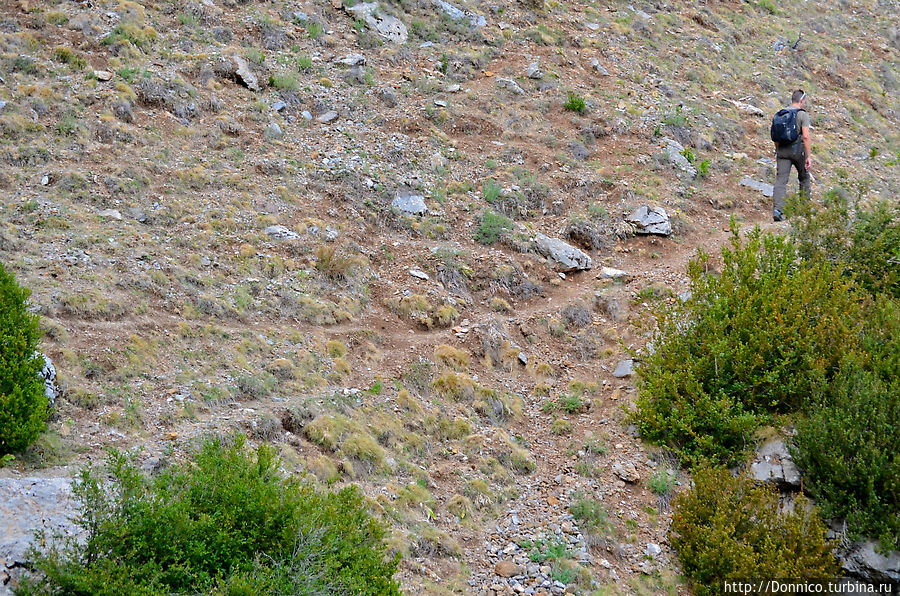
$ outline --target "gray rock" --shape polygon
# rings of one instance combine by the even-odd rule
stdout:
[[[335,61],[336,64],[342,64],[348,67],[366,65],[366,57],[360,54],[354,54],[352,53],[336,60]]]
[[[391,206],[403,215],[412,216],[424,215],[428,210],[423,196],[419,195],[398,195],[393,200]]]
[[[672,234],[672,227],[668,215],[664,209],[660,207],[650,207],[645,205],[638,208],[624,220],[633,225],[637,234],[650,234],[667,236]]]
[[[470,11],[464,11],[444,0],[433,0],[433,5],[441,10],[453,20],[463,20],[467,18],[473,28],[482,27],[486,26],[486,19],[482,16]]]
[[[666,143],[665,148],[666,153],[670,161],[675,168],[681,171],[691,179],[697,178],[697,170],[687,159],[683,154],[685,148],[680,143],[670,138],[665,138],[664,141]]]
[[[278,101],[274,103],[273,103],[271,107],[273,111],[278,112],[282,111],[283,110],[287,107],[286,103],[282,101]]]
[[[774,193],[774,186],[771,184],[754,180],[748,177],[744,177],[740,182],[740,185],[759,191],[765,196],[771,198]]]
[[[280,126],[276,123],[271,123],[266,126],[263,132],[264,137],[269,140],[277,140],[283,138],[283,132]]]
[[[378,14],[378,2],[367,2],[344,7],[345,11],[358,20],[363,20],[367,25],[370,28],[383,38],[393,43],[402,44],[408,40],[408,32],[407,28],[400,20],[395,17],[388,15]]]
[[[21,478],[0,478],[0,522],[0,595],[10,594],[10,590],[17,585],[35,531],[44,530],[49,536],[58,531],[65,536],[80,536],[80,531],[71,520],[76,514],[77,504],[72,497],[71,482],[68,478],[47,478],[25,477]]]
[[[788,489],[799,488],[801,484],[801,476],[784,441],[781,437],[776,437],[769,440],[760,446],[750,467],[750,475],[759,482],[772,482],[781,488]]]
[[[869,540],[851,542],[848,546],[838,549],[836,554],[844,570],[851,576],[870,583],[884,583],[896,585],[900,584],[900,551],[890,551],[886,556],[875,551],[876,543]]]
[[[591,269],[593,265],[590,256],[579,249],[572,246],[558,239],[551,238],[539,232],[534,239],[535,247],[540,254],[554,262],[556,271],[567,272],[585,270]]]
[[[123,218],[122,214],[118,210],[112,209],[106,209],[99,212],[98,215],[99,217],[121,221]]]
[[[591,58],[590,63],[593,70],[603,76],[611,76],[607,69],[605,69],[597,58]]]
[[[57,382],[57,375],[55,367],[51,359],[45,354],[40,354],[44,361],[44,365],[40,374],[44,381],[45,395],[47,397],[49,405],[53,406],[59,394],[59,388]]]
[[[276,240],[292,240],[300,237],[297,233],[282,225],[274,225],[266,228],[265,233]]]
[[[621,463],[623,462],[617,462],[613,464],[612,470],[614,474],[622,480],[628,483],[635,483],[639,481],[640,477],[635,466],[632,462]]]
[[[661,550],[660,546],[654,543],[648,543],[646,547],[646,555],[650,557],[655,558],[660,554],[661,554]]]
[[[234,74],[237,80],[253,91],[260,91],[260,87],[256,76],[249,67],[249,64],[243,57],[236,55],[231,56],[235,69]]]
[[[626,271],[610,267],[605,266],[600,269],[600,272],[598,278],[602,279],[623,280],[628,279],[631,275]]]
[[[530,64],[526,70],[526,76],[532,79],[543,79],[543,74],[539,67],[539,62],[535,61]]]
[[[513,80],[508,78],[500,77],[497,80],[497,86],[502,89],[505,89],[516,94],[520,95],[524,95],[525,93],[524,89],[520,86]]]
[[[319,123],[327,124],[337,120],[339,116],[337,112],[332,110],[329,110],[319,115],[316,119]]]
[[[628,359],[619,361],[612,375],[616,378],[624,378],[632,376],[635,372],[634,363],[633,359]]]
[[[431,277],[426,273],[417,269],[410,269],[409,274],[414,277],[421,280],[428,281]]]

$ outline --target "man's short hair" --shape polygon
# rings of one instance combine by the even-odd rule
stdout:
[[[791,99],[792,103],[798,103],[806,97],[806,93],[801,89],[796,89],[792,94]]]

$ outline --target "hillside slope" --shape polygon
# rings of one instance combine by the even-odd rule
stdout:
[[[403,0],[382,3],[208,0],[179,2],[0,0],[0,257],[30,289],[64,390],[48,433],[5,474],[66,475],[110,446],[144,448],[139,458],[148,471],[182,456],[197,436],[236,429],[279,446],[288,471],[310,470],[323,483],[358,482],[393,529],[392,547],[403,554],[401,579],[406,593],[555,593],[606,584],[628,594],[677,588],[677,565],[666,543],[667,499],[653,494],[651,478],[667,487],[670,461],[634,438],[622,422],[635,387],[612,372],[651,333],[650,305],[685,291],[684,265],[699,247],[713,251],[728,237],[729,219],[772,227],[770,199],[740,181],[775,182],[768,120],[797,86],[808,91],[813,127],[815,197],[838,184],[866,199],[895,197],[900,179],[900,1],[518,3]],[[581,246],[593,259],[592,270],[562,274],[534,246],[537,232]],[[664,207],[675,231],[669,237],[636,235],[623,218],[642,205]],[[573,520],[569,507],[595,504],[596,512]],[[628,272],[616,281],[600,274],[604,265]]]

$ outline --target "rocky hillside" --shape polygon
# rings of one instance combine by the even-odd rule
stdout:
[[[626,2],[384,0],[380,2],[275,0],[106,1],[0,0],[0,259],[30,288],[61,389],[53,419],[39,442],[0,471],[2,478],[63,478],[113,447],[139,450],[138,460],[148,473],[182,458],[199,436],[236,430],[279,446],[287,472],[308,473],[324,485],[358,483],[392,531],[391,548],[402,555],[401,582],[407,594],[606,593],[640,594],[684,592],[667,538],[669,497],[686,479],[664,452],[639,442],[623,420],[635,394],[631,356],[652,333],[651,306],[685,291],[684,265],[698,248],[713,251],[728,237],[729,219],[771,227],[772,146],[768,139],[769,118],[798,86],[809,93],[816,198],[838,183],[866,199],[894,197],[900,185],[900,3],[895,0]]]

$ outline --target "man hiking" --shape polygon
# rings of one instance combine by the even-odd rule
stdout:
[[[806,100],[806,94],[801,88],[793,92],[791,99],[792,105],[778,112],[773,119],[771,130],[772,141],[776,144],[777,174],[773,197],[773,219],[777,222],[784,220],[784,214],[786,188],[790,175],[792,165],[797,168],[801,196],[808,200],[811,188],[810,177],[811,159],[810,118],[804,107]]]

